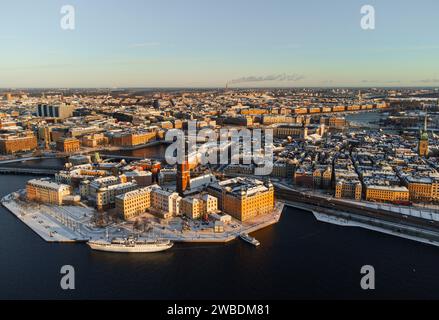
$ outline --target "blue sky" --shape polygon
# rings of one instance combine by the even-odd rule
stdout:
[[[162,0],[158,1],[140,0],[40,0],[1,0],[0,21],[0,87],[199,87],[222,86],[227,82],[245,77],[276,79],[276,75],[291,75],[292,80],[275,80],[239,83],[241,86],[439,86],[439,0],[404,1],[390,0],[302,0]],[[361,7],[366,4],[374,5],[376,12],[376,29],[367,31],[360,29]],[[76,29],[72,31],[61,30],[61,7],[67,4],[74,5],[76,12]]]

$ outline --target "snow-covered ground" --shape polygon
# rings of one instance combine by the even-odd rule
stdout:
[[[88,240],[85,236],[81,234],[77,223],[66,216],[59,215],[49,206],[34,204],[29,205],[19,200],[14,199],[13,195],[9,195],[2,199],[2,204],[19,219],[29,227],[47,242],[74,242]]]
[[[334,216],[325,214],[320,212],[313,211],[313,214],[318,221],[324,222],[332,224],[341,226],[354,227],[358,227],[383,233],[407,239],[427,244],[430,244],[435,246],[439,246],[439,242],[434,240],[428,237],[437,238],[437,233],[428,230],[420,229],[415,227],[407,226],[402,227],[401,225],[389,222],[385,222],[375,219],[371,218],[368,220],[378,222],[382,225],[384,225],[387,227],[382,227],[374,225],[370,223],[363,223]],[[401,229],[407,230],[403,233]],[[412,234],[417,234],[420,236],[415,236]]]
[[[167,239],[178,242],[226,242],[231,241],[238,237],[242,233],[251,233],[278,222],[281,216],[283,210],[284,204],[280,202],[276,204],[275,210],[271,214],[259,216],[249,221],[243,223],[233,218],[230,224],[224,224],[224,232],[220,233],[214,233],[214,222],[210,221],[207,225],[199,221],[187,220],[189,227],[188,231],[183,229],[183,219],[179,217],[174,218],[166,222],[160,223],[153,223],[153,232],[158,233],[161,238]]]
[[[336,199],[340,201],[353,204],[360,206],[392,212],[407,216],[411,216],[434,221],[439,221],[439,211],[428,209],[422,207],[416,206],[408,206],[410,207],[387,204],[362,201],[358,201],[342,199]]]
[[[227,242],[236,238],[242,233],[250,233],[275,223],[279,221],[283,208],[283,203],[276,203],[276,208],[271,214],[260,216],[249,222],[242,223],[235,219],[229,224],[224,224],[224,233],[214,233],[214,220],[204,224],[200,221],[186,220],[188,228],[184,228],[185,220],[180,217],[175,217],[169,220],[161,220],[148,213],[146,213],[135,220],[145,222],[148,227],[141,231],[134,228],[135,221],[123,222],[109,225],[104,228],[98,228],[91,222],[96,210],[92,208],[81,206],[62,206],[43,204],[21,201],[16,192],[2,198],[2,204],[41,237],[48,242],[81,242],[85,241],[119,237],[125,237],[134,233],[141,238],[156,238],[167,239],[177,242]]]
[[[340,198],[336,198],[337,201],[356,205],[362,207],[382,210],[391,212],[396,213],[407,216],[411,216],[434,221],[439,221],[439,206],[428,204],[424,205],[416,204],[412,206],[405,206],[383,203],[371,202],[363,200],[359,201]],[[278,187],[294,191],[298,191],[311,196],[316,196],[323,197],[327,200],[333,199],[333,196],[321,190],[312,190],[304,188],[293,187],[280,183],[273,183]]]

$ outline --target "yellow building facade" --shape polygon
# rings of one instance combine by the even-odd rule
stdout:
[[[340,181],[336,183],[335,190],[335,198],[348,198],[357,200],[361,200],[362,194],[362,187],[360,182],[358,181]]]
[[[145,212],[151,205],[151,196],[152,188],[150,187],[143,188],[128,192],[124,194],[117,196],[115,200],[115,205],[117,213],[126,220],[133,218]]]
[[[274,188],[272,184],[253,179],[241,178],[242,177],[220,182],[221,183],[216,187],[209,187],[207,192],[218,198],[219,208],[224,212],[241,221],[246,221],[261,215],[267,214],[272,212],[274,208]]]
[[[64,184],[60,184],[46,180],[34,179],[27,182],[26,189],[26,196],[28,201],[34,201],[51,204],[62,205],[64,197],[65,197],[71,194],[71,187]]]
[[[410,197],[409,195],[409,191],[406,187],[390,186],[366,186],[366,201],[386,202],[405,201],[409,201]]]
[[[201,195],[194,197],[189,197],[183,198],[180,204],[180,212],[188,217],[192,219],[200,219],[203,215],[217,212],[218,208],[218,199],[214,196],[207,194],[203,194],[205,195]]]

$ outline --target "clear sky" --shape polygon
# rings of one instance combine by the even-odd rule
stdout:
[[[439,86],[439,0],[408,1],[404,0],[145,0],[16,0],[12,1],[0,0],[0,87],[199,87],[222,86],[229,82],[236,86]],[[376,12],[376,29],[367,31],[360,28],[361,7],[366,4],[374,5]],[[76,8],[76,29],[72,31],[61,30],[61,7],[67,3]],[[236,81],[243,78],[261,81]]]

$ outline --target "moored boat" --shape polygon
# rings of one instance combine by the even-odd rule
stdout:
[[[88,241],[87,243],[90,248],[94,250],[111,252],[130,253],[139,253],[158,252],[170,249],[174,244],[169,240],[163,240],[159,239],[155,240],[139,240],[131,237],[124,239],[114,239],[111,241],[104,240]]]
[[[255,246],[259,246],[260,244],[260,242],[256,239],[253,237],[252,237],[246,233],[242,233],[241,235],[240,233],[240,238],[245,241]]]

